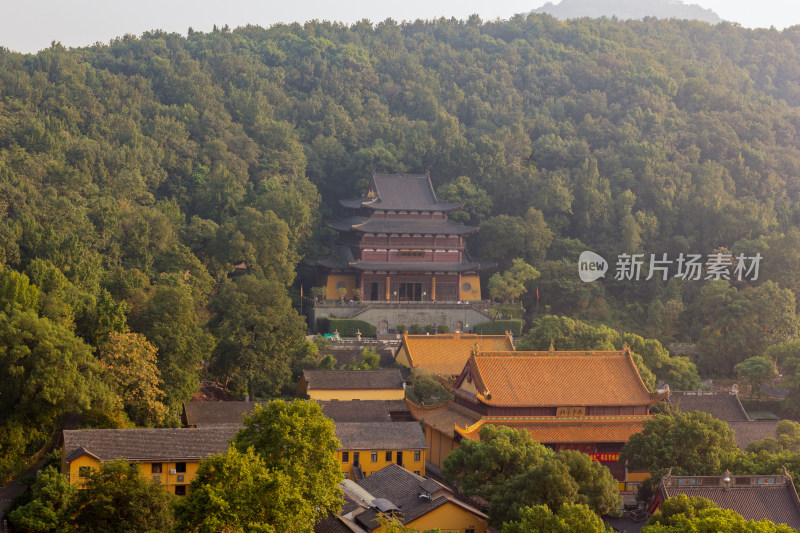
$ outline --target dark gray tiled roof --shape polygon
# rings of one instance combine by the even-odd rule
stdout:
[[[351,248],[346,245],[339,244],[334,247],[331,255],[322,259],[317,262],[317,265],[333,269],[345,269],[349,268],[351,262],[355,261]]]
[[[419,422],[337,422],[335,433],[341,444],[340,449],[349,450],[394,450],[427,449],[427,445],[424,433]]]
[[[325,415],[337,422],[388,422],[392,421],[391,413],[410,414],[408,407],[405,400],[354,400],[352,401],[318,401]],[[184,416],[186,425],[201,428],[219,426],[242,426],[243,416],[254,410],[256,402],[188,402],[184,404]]]
[[[726,421],[748,421],[749,418],[737,395],[724,391],[670,391],[669,402],[682,412],[700,411],[710,414],[716,418]]]
[[[719,477],[668,476],[662,479],[659,489],[666,498],[682,494],[691,497],[701,497],[709,499],[721,508],[735,511],[748,520],[769,520],[777,524],[785,524],[793,528],[800,528],[800,502],[790,476],[775,475],[767,476],[739,476],[731,475],[732,482],[729,489],[720,484]],[[696,480],[694,484],[690,483],[692,479]],[[766,483],[762,480],[773,480]]]
[[[345,525],[340,518],[334,515],[328,515],[326,518],[318,522],[314,526],[314,533],[352,533],[353,530]]]
[[[255,407],[255,402],[228,401],[220,402],[205,402],[196,401],[183,403],[184,415],[184,421],[187,426],[200,428],[210,426],[230,425],[235,426],[241,426],[243,422],[243,416],[253,411]]]
[[[370,187],[374,195],[351,200],[344,200],[340,202],[344,207],[408,211],[449,211],[462,207],[458,204],[439,201],[436,197],[431,184],[430,179],[427,175],[378,174],[373,174]]]
[[[473,233],[478,229],[445,219],[382,219],[366,217],[354,216],[328,224],[335,230],[346,232],[353,231],[368,233],[405,234],[461,235]]]
[[[343,496],[344,500],[344,504],[341,511],[338,515],[334,514],[330,514],[325,518],[317,522],[314,526],[314,533],[352,533],[353,529],[344,524],[344,520],[341,515],[346,514],[355,509],[361,507],[356,503],[345,493]]]
[[[123,429],[67,430],[63,431],[64,455],[70,461],[81,455],[83,449],[101,461],[107,461],[121,458],[133,462],[171,461],[182,460],[190,461],[202,459],[226,451],[230,441],[240,429],[234,425],[202,428]]]
[[[750,443],[756,441],[761,440],[766,437],[775,437],[778,421],[770,420],[768,421],[746,421],[728,422],[728,427],[734,431],[735,439],[737,446],[744,451]]]
[[[405,400],[354,400],[352,401],[321,401],[317,402],[322,406],[323,413],[338,423],[343,422],[392,422],[391,413],[410,413]]]
[[[392,464],[356,482],[358,485],[366,490],[376,498],[382,498],[391,502],[401,511],[404,523],[410,522],[438,508],[447,503],[452,503],[474,514],[482,519],[486,519],[486,515],[466,503],[455,498],[452,492],[446,487],[431,479],[427,479],[412,473],[395,464]],[[356,516],[356,521],[369,528],[374,528],[376,524],[375,519],[377,515],[374,509],[369,509]],[[420,497],[421,494],[431,497]]]
[[[404,389],[404,382],[399,369],[385,369],[383,370],[305,370],[303,374],[309,390],[332,390],[355,389]]]

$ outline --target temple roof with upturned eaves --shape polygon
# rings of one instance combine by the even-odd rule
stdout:
[[[355,209],[367,208],[373,210],[412,211],[427,211],[448,212],[460,208],[460,204],[438,201],[428,175],[380,174],[372,174],[369,191],[366,196],[359,198],[339,201],[343,206]]]
[[[643,382],[629,352],[626,348],[620,351],[598,351],[504,352],[472,354],[456,384],[458,389],[465,379],[473,381],[480,403],[497,407],[584,406],[622,406],[651,405],[663,397],[649,392]]]
[[[385,234],[456,235],[463,235],[475,233],[478,229],[445,219],[380,219],[357,216],[353,216],[328,224],[331,228],[345,232],[354,231],[362,233]]]

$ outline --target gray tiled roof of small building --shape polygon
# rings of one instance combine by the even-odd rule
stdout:
[[[392,421],[391,413],[410,413],[405,400],[365,400],[335,401],[318,401],[324,414],[335,421],[342,422],[371,422]],[[256,402],[226,401],[228,402],[188,402],[184,404],[184,411],[187,425],[202,428],[218,426],[242,426],[244,414],[248,414],[254,410]]]
[[[231,401],[211,402],[187,402],[183,404],[186,426],[200,427],[227,425],[242,425],[244,415],[248,414],[254,410],[256,402]]]
[[[343,422],[391,422],[391,412],[410,412],[405,400],[354,400],[352,401],[319,401],[324,414],[338,423]]]
[[[102,461],[125,459],[133,462],[191,460],[198,460],[227,451],[229,441],[233,439],[239,428],[235,426],[219,426],[203,428],[120,429],[64,430],[63,435],[65,457],[75,458],[75,453],[82,448]]]
[[[336,423],[335,433],[341,444],[340,449],[349,450],[411,450],[428,448],[422,428],[418,421],[412,422],[340,422]]]
[[[740,449],[745,450],[749,444],[755,441],[761,440],[766,437],[775,437],[778,421],[775,420],[743,421],[728,422],[728,427],[734,431],[735,440],[737,445]]]
[[[346,514],[361,506],[348,496],[346,492],[343,494],[344,502],[341,510],[338,514],[329,513],[327,517],[314,524],[314,533],[352,533],[354,530],[346,525],[341,517]]]
[[[666,497],[672,497],[681,494],[691,497],[701,497],[709,499],[721,508],[732,510],[740,514],[747,520],[761,520],[766,519],[778,524],[785,524],[793,528],[800,528],[800,506],[795,489],[790,479],[784,484],[782,475],[775,476],[732,476],[733,478],[744,477],[750,477],[755,479],[759,477],[774,478],[778,481],[775,485],[769,484],[734,485],[727,489],[721,485],[676,485],[677,479],[688,476],[678,476],[666,487],[662,479],[660,490],[664,491]]]
[[[727,392],[670,391],[669,402],[682,412],[700,411],[710,414],[716,418],[726,421],[748,421],[749,418],[737,395]]]
[[[385,369],[383,370],[307,370],[303,372],[309,390],[334,390],[357,389],[403,389],[404,382],[399,369]]]
[[[319,521],[314,524],[314,533],[352,533],[353,530],[347,526],[335,515],[328,515],[327,517]]]
[[[391,464],[365,478],[357,481],[358,485],[371,493],[374,497],[387,499],[397,506],[403,514],[403,520],[406,524],[449,502],[468,510],[485,519],[486,515],[466,503],[455,498],[451,490],[432,479],[427,479],[413,473],[395,464]],[[357,520],[367,526],[372,525],[376,514],[369,510],[357,516]],[[430,499],[420,497],[420,493],[429,495],[439,493],[437,497]]]

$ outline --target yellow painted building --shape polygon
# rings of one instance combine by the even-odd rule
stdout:
[[[337,451],[337,458],[347,479],[359,479],[367,477],[389,465],[395,464],[424,477],[427,457],[427,445],[421,425],[417,422],[336,422],[336,436],[340,442],[340,447]]]
[[[480,533],[487,530],[487,521],[475,513],[475,509],[465,504],[460,504],[453,501],[448,501],[435,509],[414,520],[402,522],[405,527],[410,527],[419,531],[438,529],[442,532],[457,532],[461,533],[468,532]],[[376,532],[383,532],[386,528],[377,528]]]
[[[462,275],[460,279],[461,281],[459,289],[460,301],[474,301],[481,300],[481,295],[480,280],[479,276],[475,275],[472,276]]]
[[[92,470],[99,469],[104,462],[120,459],[136,464],[143,478],[160,483],[170,492],[180,496],[188,493],[190,482],[194,479],[200,460],[227,450],[229,442],[235,435],[240,427],[227,426],[198,429],[194,428],[132,429],[64,430],[62,438],[63,461],[62,470],[71,484],[82,486]]]
[[[472,425],[480,419],[480,415],[466,408],[452,402],[430,406],[419,406],[407,400],[413,418],[424,424],[426,443],[428,447],[428,461],[442,470],[444,459],[458,447],[462,436],[456,433],[456,427],[463,427]]]
[[[335,300],[343,297],[347,300],[353,299],[354,296],[353,291],[356,287],[356,279],[354,275],[348,274],[330,274],[327,278],[325,287],[326,287],[325,299]],[[340,288],[344,290],[344,295],[340,292]]]
[[[387,370],[305,370],[298,383],[298,393],[302,396],[315,400],[326,401],[337,400],[341,401],[358,400],[403,400],[405,396],[405,384],[399,369],[389,369]]]
[[[393,516],[400,520],[404,526],[419,531],[438,529],[443,532],[472,533],[482,533],[488,530],[488,518],[484,513],[456,497],[450,489],[439,483],[392,464],[371,475],[360,480],[345,480],[340,484],[347,499],[357,504],[342,515],[327,517],[326,522],[340,522],[354,531],[385,532],[374,519],[379,516]],[[335,524],[318,524],[320,530],[339,530]]]

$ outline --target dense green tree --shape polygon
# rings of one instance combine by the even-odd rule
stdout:
[[[68,524],[73,506],[77,498],[77,490],[64,475],[59,472],[57,466],[50,466],[37,472],[35,480],[30,487],[29,501],[13,510],[8,516],[10,523],[15,531],[26,533],[59,533],[71,530]]]
[[[500,524],[519,518],[521,509],[531,505],[546,505],[552,510],[558,510],[560,506],[567,503],[587,505],[593,512],[602,515],[616,512],[620,504],[618,484],[611,475],[607,468],[597,462],[593,462],[589,456],[573,450],[568,450],[546,457],[542,463],[510,478],[492,495],[489,513],[493,523]]]
[[[213,533],[223,531],[252,532],[280,531],[285,532],[311,532],[320,513],[301,495],[301,487],[285,472],[268,468],[263,458],[250,447],[242,453],[232,446],[227,452],[201,461],[196,478],[191,482],[189,495],[175,507],[178,530],[202,533]]]
[[[532,440],[530,434],[523,430],[516,430],[502,426],[486,425],[480,429],[480,441],[466,440],[462,441],[461,445],[445,459],[443,473],[445,480],[458,486],[466,496],[477,495],[489,500],[497,490],[512,477],[523,473],[539,465],[554,452]]]
[[[431,374],[421,369],[417,368],[412,370],[410,377],[411,388],[407,390],[407,397],[417,403],[431,405],[441,403],[453,397],[452,393],[448,391],[439,379]]]
[[[492,205],[492,200],[485,190],[473,183],[468,176],[460,176],[452,181],[441,185],[437,190],[437,195],[440,200],[454,203],[464,206],[460,209],[450,214],[449,218],[469,225],[478,226],[485,220],[491,211]]]
[[[167,415],[167,408],[162,402],[163,395],[162,382],[157,365],[156,348],[141,335],[134,333],[118,333],[113,331],[108,335],[108,339],[99,349],[99,362],[104,368],[104,379],[123,405],[130,419],[140,425],[156,425],[164,422]]]
[[[747,288],[740,290],[725,281],[721,280],[707,284],[701,291],[695,311],[700,316],[699,323],[704,325],[700,333],[702,337],[698,345],[701,355],[700,368],[707,371],[712,370],[730,372],[736,364],[748,358],[762,355],[768,346],[793,339],[797,334],[798,323],[794,293],[769,281],[753,289]]]
[[[481,230],[476,237],[478,253],[482,256],[498,262],[500,270],[506,270],[514,268],[514,258],[520,258],[525,262],[536,266],[545,260],[547,250],[553,240],[553,233],[548,227],[541,212],[531,207],[523,217],[500,215],[491,218],[481,225]]]
[[[158,285],[154,293],[141,311],[133,313],[130,320],[131,329],[135,332],[143,334],[158,350],[158,361],[157,365],[164,383],[165,403],[174,412],[197,390],[198,384],[199,367],[203,361],[208,359],[214,346],[214,338],[201,328],[189,287],[180,283]]]
[[[0,304],[3,310],[7,313],[14,309],[27,310],[38,310],[40,291],[36,286],[31,284],[29,278],[25,275],[8,268],[5,268],[0,265]]]
[[[604,533],[612,531],[587,505],[579,504],[563,503],[555,514],[548,506],[542,504],[521,508],[518,513],[518,519],[503,524],[502,533]]]
[[[283,286],[273,279],[261,279],[251,275],[243,275],[234,281],[226,280],[220,286],[217,294],[211,302],[211,308],[215,313],[210,325],[219,342],[211,356],[211,369],[226,383],[232,380],[244,394],[276,394],[284,383],[291,379],[293,361],[303,357],[305,327],[303,319],[294,310]]]
[[[380,356],[375,349],[371,347],[368,347],[363,349],[359,360],[356,360],[346,366],[346,369],[351,370],[374,370],[379,368]]]
[[[493,299],[502,305],[518,299],[524,294],[527,289],[526,284],[538,278],[539,272],[520,258],[515,258],[510,268],[502,273],[495,273],[491,278],[489,282],[489,291]]]
[[[237,435],[233,443],[240,453],[245,453],[251,447],[264,462],[264,467],[270,472],[286,476],[305,506],[303,515],[312,519],[300,523],[302,527],[311,528],[316,521],[331,512],[338,512],[341,505],[341,494],[338,485],[342,477],[340,466],[334,455],[339,443],[335,436],[333,422],[323,414],[320,405],[313,401],[297,400],[290,402],[274,400],[264,404],[257,404],[253,413],[244,417],[244,427]]]
[[[104,462],[98,470],[91,472],[82,490],[78,491],[71,523],[80,527],[81,531],[94,532],[114,531],[125,532],[160,531],[170,531],[174,521],[172,506],[175,497],[158,485],[150,482],[142,476],[138,465],[123,460]]]
[[[38,317],[34,311],[13,308],[7,312],[0,311],[0,367],[4,377],[0,382],[0,477],[4,477],[15,470],[24,457],[49,441],[59,418],[65,414],[86,411],[92,406],[111,409],[114,402],[109,390],[101,379],[102,369],[92,354],[91,348],[67,330],[44,318]]]
[[[630,469],[647,469],[657,480],[671,467],[676,474],[695,475],[718,475],[740,452],[735,443],[732,432],[726,423],[717,419],[706,413],[697,411],[690,413],[660,414],[645,422],[643,432],[632,435],[624,447],[619,460],[627,462]]]
[[[750,398],[760,395],[760,387],[762,383],[773,380],[777,377],[777,371],[774,362],[760,356],[756,356],[747,359],[736,365],[735,370],[742,381],[750,386]]]

